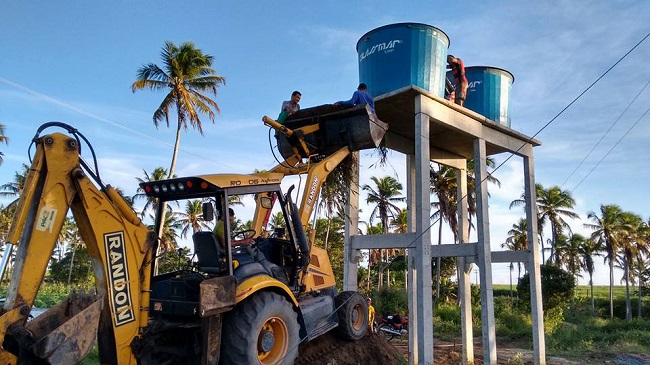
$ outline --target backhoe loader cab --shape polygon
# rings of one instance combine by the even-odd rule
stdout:
[[[187,327],[193,323],[197,332],[204,326],[206,314],[223,315],[223,329],[221,339],[221,361],[230,364],[267,364],[294,363],[300,340],[310,340],[338,326],[344,338],[356,340],[365,334],[367,323],[367,308],[363,299],[358,293],[348,292],[338,294],[329,260],[324,251],[312,252],[297,207],[292,201],[290,191],[284,195],[280,189],[281,173],[260,173],[249,175],[213,175],[148,182],[141,185],[147,195],[171,206],[196,206],[201,201],[202,224],[195,229],[192,238],[194,257],[183,270],[157,275],[152,278],[150,314],[153,321],[164,323],[172,328]],[[252,226],[259,229],[242,229],[228,219],[228,201],[253,201],[258,205]],[[267,232],[265,228],[274,203],[279,206],[286,225],[285,230]],[[213,231],[219,219],[225,230],[224,245],[220,244]],[[250,239],[252,244],[239,246],[230,244],[243,238]],[[207,288],[209,282],[219,283]],[[212,339],[216,347],[218,339]]]

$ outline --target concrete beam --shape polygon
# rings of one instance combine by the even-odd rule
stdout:
[[[408,248],[415,249],[417,237],[415,233],[398,233],[400,234],[378,235],[355,235],[350,237],[351,248],[354,250],[365,249],[391,249],[395,248],[406,249]]]

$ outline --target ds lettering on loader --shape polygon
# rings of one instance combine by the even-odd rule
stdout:
[[[281,125],[266,116],[264,122],[275,130],[283,160],[267,173],[199,175],[140,184],[148,196],[172,206],[200,198],[203,206],[203,219],[208,222],[227,217],[229,198],[249,195],[256,203],[253,230],[233,233],[229,219],[223,219],[226,244],[220,245],[211,230],[195,232],[192,237],[194,257],[183,270],[157,274],[153,268],[161,250],[155,232],[167,214],[158,208],[154,231],[150,231],[116,190],[102,182],[92,146],[79,131],[63,123],[53,122],[42,125],[34,136],[35,153],[7,240],[6,256],[16,247],[15,261],[4,306],[0,311],[0,364],[74,364],[80,362],[98,343],[100,362],[107,364],[294,364],[300,341],[308,341],[334,329],[345,339],[358,340],[367,330],[367,306],[358,292],[337,292],[334,277],[326,251],[312,245],[313,241],[305,232],[324,179],[350,152],[378,146],[387,127],[363,106],[348,108],[326,106],[303,110]],[[95,291],[73,293],[64,301],[33,319],[28,319],[62,225],[70,210],[91,258],[96,286]],[[280,184],[286,175],[308,174],[299,207],[292,200],[291,191],[282,192]],[[286,232],[264,232],[274,205],[281,211],[286,223]],[[240,236],[253,239],[253,245],[231,247],[230,242]],[[81,158],[83,141],[92,157],[91,165]],[[46,128],[61,127],[66,133],[41,134]]]

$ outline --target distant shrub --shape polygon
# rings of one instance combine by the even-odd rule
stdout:
[[[540,266],[543,307],[545,311],[555,307],[564,307],[573,297],[576,285],[574,277],[567,272],[556,266],[552,265],[542,265]],[[526,309],[530,309],[530,277],[528,272],[519,281],[516,292],[520,293],[519,300]]]

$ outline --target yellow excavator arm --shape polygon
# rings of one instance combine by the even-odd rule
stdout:
[[[95,335],[99,332],[100,355],[103,363],[137,364],[131,346],[147,326],[148,316],[152,251],[156,239],[117,191],[109,186],[102,186],[98,176],[80,158],[80,141],[74,129],[68,127],[75,137],[57,133],[35,137],[36,150],[7,240],[18,247],[4,307],[0,311],[0,338],[4,346],[0,349],[0,364],[30,363],[46,361],[59,364],[77,363],[86,356],[94,344]],[[78,226],[80,235],[90,254],[96,282],[96,292],[74,294],[65,302],[28,321],[30,313],[64,222],[70,209]],[[39,132],[50,126],[66,126],[59,123],[50,123],[40,128]]]

